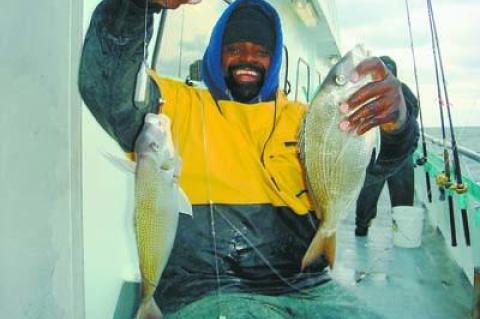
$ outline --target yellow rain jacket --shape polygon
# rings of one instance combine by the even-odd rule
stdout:
[[[196,88],[175,80],[162,78],[152,73],[152,77],[161,90],[165,103],[160,110],[172,119],[172,134],[174,143],[182,160],[182,167],[180,175],[180,184],[194,205],[211,203],[222,204],[271,204],[275,206],[289,206],[296,214],[303,215],[312,209],[307,193],[299,156],[299,131],[306,108],[303,104],[288,101],[282,93],[278,93],[276,101],[272,101],[254,104],[243,104],[238,102],[221,100],[216,103],[207,89]]]

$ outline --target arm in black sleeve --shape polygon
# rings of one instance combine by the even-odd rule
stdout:
[[[411,155],[416,149],[419,137],[419,129],[416,117],[418,113],[418,102],[414,95],[406,85],[402,85],[402,89],[407,109],[407,116],[406,121],[403,127],[400,131],[393,133],[387,133],[381,130],[381,140],[380,153],[376,161],[370,165],[368,169],[370,173],[375,174],[375,172],[386,176],[392,176],[407,160],[411,160]]]
[[[124,151],[132,151],[136,137],[143,124],[145,114],[149,112],[157,112],[159,92],[154,84],[150,81],[146,107],[142,109],[135,107],[133,100],[137,72],[143,59],[145,11],[130,0],[104,0],[98,6],[92,16],[89,28],[84,43],[79,73],[79,89],[85,103],[103,129],[119,143]],[[153,13],[148,13],[148,40],[152,34]]]
[[[408,111],[412,113],[416,119],[418,117],[419,109],[419,104],[417,98],[414,94],[406,84],[402,83],[402,91]]]

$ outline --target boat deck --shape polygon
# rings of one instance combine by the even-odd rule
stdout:
[[[472,287],[461,268],[450,258],[444,239],[438,230],[433,228],[427,217],[424,226],[422,245],[418,248],[400,248],[393,245],[392,225],[388,192],[385,187],[379,200],[378,215],[373,222],[367,237],[354,237],[354,212],[350,213],[338,230],[337,260],[335,270],[331,273],[335,279],[350,290],[371,309],[391,319],[402,318],[439,318],[451,319],[470,318],[472,305]]]
[[[354,237],[354,211],[350,212],[338,229],[337,238],[337,254],[335,267],[331,274],[338,283],[356,296],[363,305],[388,319],[397,319],[412,318],[459,319],[471,317],[473,289],[463,271],[450,256],[441,233],[432,226],[426,214],[425,225],[423,232],[422,245],[418,248],[400,248],[393,245],[392,223],[388,193],[386,187],[380,197],[377,217],[373,222],[367,237]],[[132,319],[138,298],[138,283],[125,282],[122,287],[113,319]]]

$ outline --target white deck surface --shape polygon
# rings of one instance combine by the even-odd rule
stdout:
[[[421,248],[400,248],[393,245],[391,214],[387,188],[385,188],[380,198],[377,217],[373,222],[367,237],[355,237],[354,212],[350,213],[338,230],[337,260],[333,275],[341,284],[349,288],[363,301],[373,309],[387,318],[415,318],[458,319],[471,317],[472,297],[472,288],[468,280],[462,271],[449,256],[443,237],[438,231],[434,229],[426,217]]]

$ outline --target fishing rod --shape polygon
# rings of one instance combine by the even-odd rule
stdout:
[[[419,86],[417,65],[413,39],[411,19],[410,11],[409,7],[408,0],[405,0],[407,16],[408,26],[409,31],[410,43],[412,53],[414,72],[418,105],[420,124],[422,144],[423,158],[417,160],[417,164],[421,166],[427,162],[427,146],[425,136],[424,124],[423,119]],[[429,203],[432,203],[432,196],[430,176],[429,172],[425,169],[425,174],[427,191],[427,195]]]
[[[432,36],[432,41],[436,46],[436,50],[433,51],[437,53],[438,64],[442,78],[442,84],[445,97],[445,101],[444,105],[446,109],[448,117],[450,130],[451,145],[453,156],[453,167],[455,175],[456,184],[452,185],[449,178],[449,183],[448,188],[456,192],[460,197],[460,202],[463,227],[466,245],[470,247],[470,234],[469,230],[467,208],[465,195],[467,191],[467,186],[463,184],[462,177],[459,154],[455,136],[454,128],[451,113],[450,103],[447,90],[445,73],[443,63],[436,24],[431,0],[427,0]],[[449,195],[449,206],[453,207],[453,201],[450,205],[450,193]],[[436,67],[438,69],[437,64]],[[450,177],[449,173],[448,177]]]
[[[159,61],[159,54],[163,36],[167,14],[167,9],[162,9],[157,31],[157,33],[151,64],[148,60],[148,49],[149,45],[148,40],[148,23],[149,1],[146,0],[145,4],[144,23],[143,55],[143,58],[138,72],[136,78],[135,89],[133,98],[135,107],[141,110],[146,108],[148,106],[149,84],[149,76],[147,70],[151,67],[156,71]],[[163,100],[161,96],[161,92],[160,92],[159,103],[163,105]]]
[[[152,67],[156,72],[159,64],[159,55],[162,41],[164,32],[167,15],[168,10],[162,9],[160,19],[158,24],[157,33],[157,37],[156,37],[154,49],[152,57]]]
[[[453,157],[453,162],[456,184],[449,188],[453,190],[460,196],[460,201],[462,220],[465,239],[467,246],[470,246],[470,234],[468,220],[467,208],[465,195],[468,190],[466,185],[462,182],[462,175],[459,155],[451,113],[451,111],[445,75],[438,34],[431,0],[428,0],[432,18],[432,23],[438,51],[438,57],[442,78],[442,82],[445,95],[445,104],[449,121],[450,133]]]
[[[439,186],[442,197],[444,197],[447,188],[451,185],[450,178],[450,160],[448,150],[447,148],[445,122],[445,117],[443,109],[443,102],[442,91],[440,81],[439,68],[436,38],[434,31],[432,12],[430,9],[430,0],[427,0],[427,6],[428,10],[430,31],[431,33],[433,55],[434,59],[435,75],[437,87],[437,96],[440,116],[443,150],[444,170],[444,174],[438,175],[436,179],[437,185]],[[456,232],[456,228],[454,214],[454,206],[452,194],[448,192],[448,198],[449,216],[451,235],[451,243],[453,247],[457,246]]]

